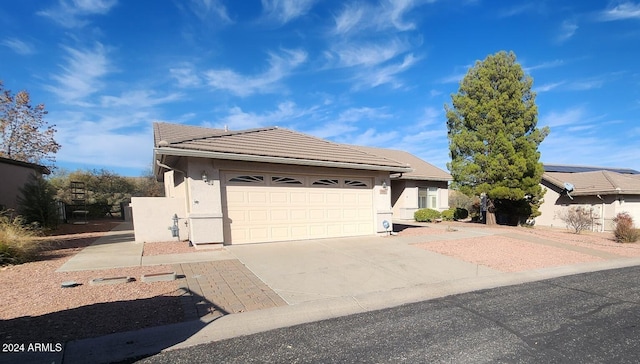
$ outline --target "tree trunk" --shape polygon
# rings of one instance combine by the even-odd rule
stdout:
[[[487,211],[486,216],[486,225],[494,225],[498,224],[496,222],[495,211]]]

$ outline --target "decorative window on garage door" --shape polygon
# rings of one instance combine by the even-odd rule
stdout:
[[[271,179],[272,185],[303,185],[303,183],[300,179],[292,177],[272,176]]]
[[[366,188],[370,186],[364,181],[352,179],[345,179],[344,183],[345,187],[365,188]]]
[[[230,178],[228,181],[229,182],[245,184],[260,184],[264,183],[264,176],[258,175],[241,175]]]
[[[333,187],[338,187],[339,185],[339,180],[337,179],[316,179],[312,184],[312,186],[316,186]]]

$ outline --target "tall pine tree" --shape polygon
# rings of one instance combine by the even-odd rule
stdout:
[[[535,92],[531,91],[533,79],[525,74],[514,53],[501,51],[475,64],[461,81],[458,93],[452,96],[452,106],[445,105],[451,161],[447,166],[453,177],[454,187],[469,195],[487,194],[495,211],[509,217],[509,223],[515,223],[532,216],[539,215],[538,208],[544,193],[540,183],[543,170],[538,149],[539,145],[549,133],[548,127],[537,129],[537,107],[535,103]],[[487,221],[496,221],[490,208]]]

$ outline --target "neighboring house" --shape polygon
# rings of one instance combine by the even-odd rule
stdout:
[[[541,216],[536,218],[536,225],[564,227],[566,224],[561,220],[560,215],[567,211],[571,206],[582,206],[592,208],[594,213],[592,231],[604,231],[613,230],[613,220],[619,212],[629,212],[636,223],[640,223],[640,172],[630,169],[544,164],[545,172],[542,178],[542,185],[547,191],[544,196],[544,201],[540,208]]]
[[[410,165],[413,170],[409,172],[391,174],[391,200],[394,219],[413,220],[415,211],[422,208],[429,208],[441,211],[448,210],[448,185],[452,178],[450,174],[415,156],[405,151],[357,146],[359,149]]]
[[[397,178],[413,171],[413,167],[404,162],[352,146],[335,143],[278,127],[231,131],[165,123],[154,123],[154,147],[155,175],[165,183],[165,198],[131,198],[136,241],[165,241],[178,238],[189,239],[193,244],[208,243],[233,244],[368,235],[386,232],[384,221],[392,222],[393,177]],[[179,237],[172,237],[170,228],[174,214],[178,219]]]
[[[37,175],[50,174],[50,170],[43,166],[31,163],[0,157],[0,210],[5,209],[17,209],[18,205],[17,200],[20,195],[20,190],[29,180],[29,176],[36,174]]]

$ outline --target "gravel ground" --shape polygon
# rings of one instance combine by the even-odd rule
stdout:
[[[565,229],[540,227],[529,228],[500,226],[494,227],[478,224],[455,222],[447,222],[446,226],[438,225],[404,229],[399,235],[412,236],[440,234],[447,233],[447,229],[452,230],[463,228],[485,229],[489,232],[496,234],[491,236],[463,239],[435,241],[415,244],[417,247],[461,259],[468,262],[484,265],[505,272],[515,272],[587,262],[603,260],[595,256],[554,247],[519,240],[497,235],[505,233],[516,233],[586,248],[620,255],[622,257],[640,257],[640,244],[621,244],[614,241],[613,234],[608,232],[604,233],[585,231],[580,234],[575,234]]]
[[[0,268],[0,321],[0,343],[60,342],[153,326],[180,322],[183,318],[176,282],[164,282],[144,283],[140,281],[141,274],[145,274],[171,271],[171,267],[164,266],[142,267],[76,272],[54,272],[64,263],[83,248],[90,244],[120,222],[108,220],[81,226],[65,225],[57,232],[68,235],[57,235],[42,240],[52,249],[41,254],[40,261]],[[129,283],[113,285],[90,285],[89,281],[93,278],[131,276],[137,280]],[[61,288],[61,282],[74,281],[81,285],[71,288]],[[69,236],[70,229],[76,232]]]
[[[167,254],[193,253],[200,252],[210,251],[215,250],[221,250],[223,249],[221,245],[217,248],[197,249],[190,245],[189,241],[171,241],[167,242],[161,242],[145,243],[143,249],[143,256],[151,256]]]

